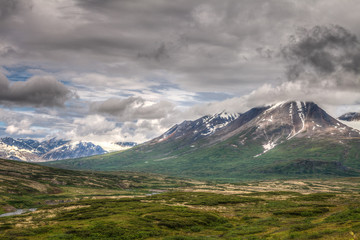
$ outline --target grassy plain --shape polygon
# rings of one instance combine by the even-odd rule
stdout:
[[[248,181],[229,183],[190,180],[147,174],[125,172],[107,173],[74,171],[57,169],[13,161],[0,160],[1,165],[0,178],[0,212],[9,212],[15,209],[37,207],[35,212],[9,217],[0,217],[0,239],[53,239],[154,239],[175,240],[234,239],[357,239],[360,234],[360,178],[350,178],[287,180]]]

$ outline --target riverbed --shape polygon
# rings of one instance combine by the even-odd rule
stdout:
[[[15,211],[7,213],[1,214],[0,213],[0,217],[5,217],[19,215],[30,212],[33,212],[37,210],[37,208],[31,208],[29,209],[18,209]]]

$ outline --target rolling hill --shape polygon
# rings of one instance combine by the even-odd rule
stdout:
[[[153,191],[150,189],[159,189],[185,186],[189,186],[189,181],[182,180],[160,175],[152,174],[144,174],[129,172],[113,172],[109,173],[82,171],[77,171],[41,166],[36,164],[18,161],[0,159],[0,214],[13,211],[16,209],[37,207],[62,203],[87,198],[113,196],[127,196],[142,195]]]

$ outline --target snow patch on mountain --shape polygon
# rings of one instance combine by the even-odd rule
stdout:
[[[305,104],[304,102],[296,101],[297,113],[299,118],[300,118],[302,125],[301,129],[299,131],[295,132],[292,135],[292,132],[287,136],[287,140],[289,140],[296,136],[297,135],[305,130],[305,119],[304,108]],[[293,103],[291,103],[289,107],[289,112],[291,115],[291,120],[293,123],[294,126],[295,124],[294,125],[293,112]]]
[[[185,121],[180,124],[177,124],[171,128],[159,137],[149,142],[153,144],[165,141],[171,138],[177,139],[181,137],[189,137],[194,141],[200,138],[209,136],[213,134],[219,130],[225,127],[236,119],[241,115],[237,113],[228,113],[224,111],[213,115],[208,115],[193,121]]]
[[[260,156],[272,149],[276,147],[277,145],[276,141],[273,142],[271,141],[267,142],[266,144],[262,145],[264,149],[265,150],[261,153],[254,156],[255,158]]]
[[[203,131],[204,132],[200,134],[204,136],[210,135],[214,133],[218,130],[226,126],[234,120],[240,116],[240,114],[236,113],[228,113],[224,111],[220,113],[210,116],[205,116],[203,122],[206,126],[207,130]]]

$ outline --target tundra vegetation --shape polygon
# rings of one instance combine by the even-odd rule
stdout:
[[[0,185],[1,211],[6,212],[15,209],[36,207],[37,211],[21,215],[0,218],[0,239],[162,239],[166,240],[193,239],[356,239],[360,232],[360,178],[340,178],[328,180],[315,179],[293,180],[248,181],[237,183],[206,182],[166,177],[157,175],[122,172],[104,173],[63,170],[13,161],[1,160]]]

